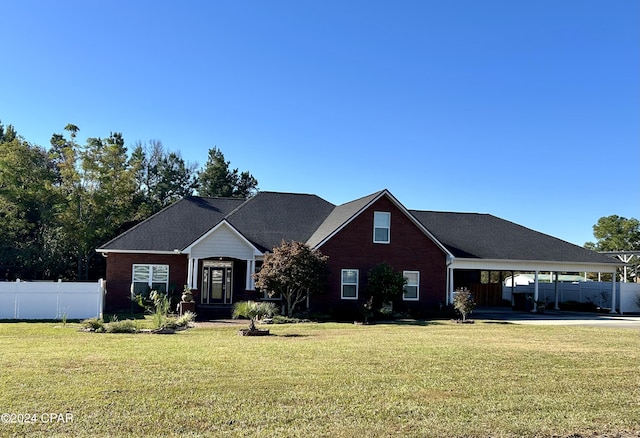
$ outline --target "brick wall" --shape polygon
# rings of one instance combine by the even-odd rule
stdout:
[[[327,295],[312,298],[312,307],[325,312],[335,313],[339,309],[356,312],[364,301],[367,282],[367,271],[384,261],[398,271],[420,271],[419,301],[412,302],[406,301],[398,304],[405,306],[407,310],[418,312],[437,310],[440,302],[444,302],[446,287],[446,257],[444,252],[432,241],[399,209],[386,197],[382,197],[333,237],[319,249],[324,254],[328,256],[329,274],[329,289]],[[359,269],[359,302],[341,299],[341,269]],[[391,212],[390,244],[373,243],[373,231],[374,211]]]
[[[130,295],[130,290],[132,278],[132,268],[134,264],[165,264],[169,265],[169,287],[175,287],[180,293],[187,282],[187,256],[182,254],[137,254],[109,253],[107,259],[107,267],[106,276],[107,292],[105,300],[105,312],[112,312],[120,310],[128,310],[131,308]]]

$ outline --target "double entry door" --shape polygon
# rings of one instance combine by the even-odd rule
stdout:
[[[232,304],[232,296],[233,262],[217,261],[203,261],[201,304]]]

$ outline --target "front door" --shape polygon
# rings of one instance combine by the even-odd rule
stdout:
[[[230,304],[232,301],[232,262],[205,262],[203,266],[201,304]]]

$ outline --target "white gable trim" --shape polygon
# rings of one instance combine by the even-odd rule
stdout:
[[[180,249],[175,249],[172,251],[150,250],[132,250],[104,249],[100,248],[95,251],[106,256],[107,254],[112,253],[135,254],[147,254],[168,255],[174,255],[182,253]]]
[[[253,250],[255,256],[260,256],[264,254],[259,250],[247,239],[234,227],[225,219],[224,219],[216,225],[211,229],[205,233],[199,238],[182,250],[183,253],[190,254],[195,246],[202,242],[208,238],[218,230],[222,227],[226,227],[228,229],[241,241],[247,246]]]
[[[623,264],[609,263],[604,264],[584,262],[571,262],[536,260],[519,260],[468,258],[458,258],[453,260],[449,267],[455,269],[485,270],[506,271],[530,271],[575,272],[593,272],[612,273],[616,272],[616,268]]]
[[[354,220],[357,217],[369,208],[383,196],[387,196],[396,207],[407,217],[431,240],[449,257],[453,258],[453,254],[426,229],[392,194],[386,189],[384,189],[376,196],[348,219],[336,229],[317,244],[316,244],[314,248],[318,249]]]

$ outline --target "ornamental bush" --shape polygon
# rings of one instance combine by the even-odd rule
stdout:
[[[460,288],[455,290],[455,295],[453,304],[455,309],[462,315],[463,321],[466,321],[468,313],[471,313],[476,306],[476,304],[470,291],[466,288]]]

